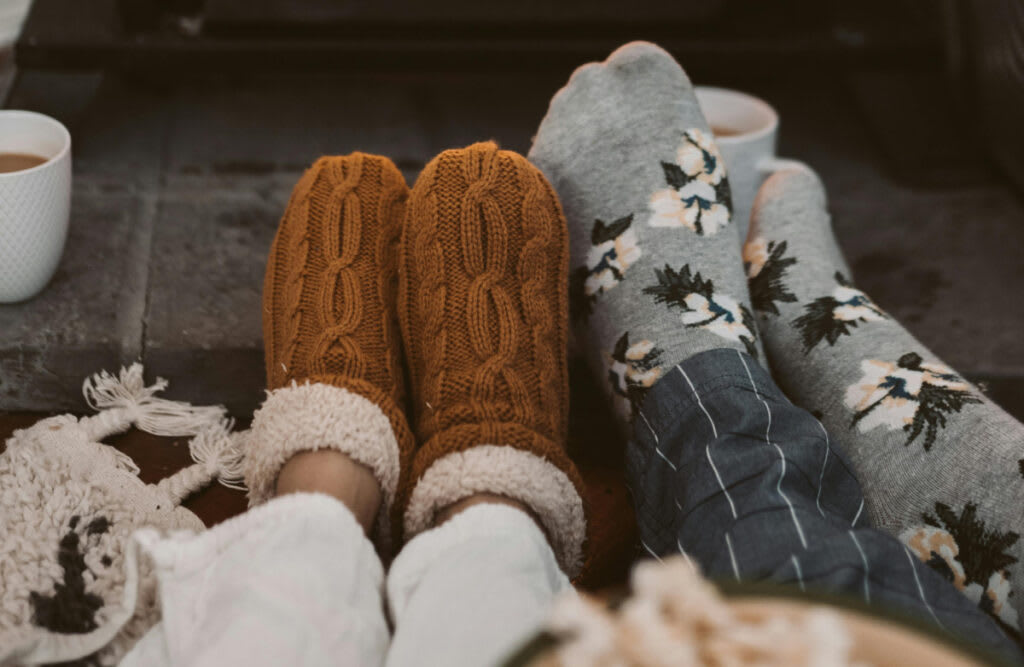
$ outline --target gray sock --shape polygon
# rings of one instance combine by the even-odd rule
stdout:
[[[573,327],[576,341],[604,387],[610,391],[624,421],[628,421],[648,389],[676,363],[707,349],[733,347],[760,356],[741,263],[740,241],[730,219],[730,197],[725,170],[687,76],[671,56],[652,43],[634,42],[618,49],[603,63],[592,63],[577,69],[566,86],[554,96],[527,157],[545,173],[560,197],[570,229],[570,283]]]
[[[1007,626],[1018,628],[1019,595],[1010,598],[1012,588],[1021,589],[1024,521],[1024,427],[946,366],[855,286],[832,233],[822,184],[812,172],[790,171],[774,174],[761,188],[754,205],[750,235],[744,251],[753,303],[775,378],[792,399],[817,415],[848,455],[863,488],[867,509],[875,524],[901,537],[911,551],[947,576],[958,587]]]

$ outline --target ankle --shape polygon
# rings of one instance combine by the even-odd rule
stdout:
[[[334,450],[303,451],[289,459],[282,468],[277,479],[275,495],[280,496],[288,493],[307,492],[319,492],[335,497],[350,509],[367,534],[371,532],[383,499],[380,486],[371,470],[342,453]]]
[[[432,527],[439,526],[463,511],[477,505],[490,504],[504,505],[520,510],[528,516],[544,531],[544,527],[530,508],[526,505],[509,497],[491,493],[478,493],[462,499],[443,508],[436,514]]]

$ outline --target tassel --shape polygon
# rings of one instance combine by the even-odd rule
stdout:
[[[225,487],[244,491],[242,467],[243,457],[243,448],[247,442],[248,432],[231,433],[233,419],[223,419],[216,425],[196,435],[189,443],[190,454],[195,464],[161,480],[156,486],[178,503],[216,478]]]
[[[189,448],[192,459],[198,464],[203,464],[209,468],[213,467],[217,470],[218,480],[224,487],[245,491],[243,470],[244,448],[248,442],[249,431],[231,433],[234,423],[232,419],[223,419],[217,428],[208,430],[198,434],[189,442]]]
[[[242,466],[244,457],[243,449],[247,442],[248,432],[231,433],[234,424],[222,406],[195,407],[185,402],[160,398],[156,395],[169,385],[165,379],[159,377],[153,385],[145,386],[142,364],[135,363],[115,376],[106,371],[95,374],[83,382],[83,394],[88,405],[99,414],[80,420],[94,437],[101,439],[107,435],[125,430],[133,423],[141,430],[160,436],[194,436],[189,443],[190,456],[196,463],[160,481],[157,486],[179,503],[190,494],[200,489],[216,477],[225,487],[244,491]],[[116,452],[117,465],[138,475],[139,468],[126,454]]]
[[[147,387],[144,382],[142,364],[134,363],[128,369],[122,368],[117,378],[105,370],[86,379],[83,385],[83,393],[89,406],[96,411],[122,409],[138,428],[155,435],[170,436],[186,436],[196,434],[216,425],[224,418],[225,410],[220,406],[210,406],[196,407],[184,402],[159,398],[155,395],[169,385],[164,378],[158,378],[154,384]]]

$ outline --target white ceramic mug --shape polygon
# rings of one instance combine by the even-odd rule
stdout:
[[[0,303],[13,303],[31,298],[43,289],[55,272],[62,254],[68,227],[71,193],[71,137],[67,129],[59,122],[47,116],[30,111],[0,110],[0,153],[32,154],[47,159],[42,164],[19,171],[0,173]]]
[[[698,86],[695,90],[698,102],[707,121],[715,135],[715,141],[724,160],[729,180],[733,206],[733,218],[742,241],[746,239],[753,201],[760,186],[773,171],[790,168],[808,168],[801,162],[776,158],[776,149],[779,121],[777,112],[765,101],[743,92],[716,87]]]

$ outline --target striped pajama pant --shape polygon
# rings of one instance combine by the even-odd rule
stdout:
[[[698,564],[705,575],[717,580],[767,581],[848,596],[920,619],[1016,661],[1021,654],[996,624],[940,575],[912,554],[899,540],[869,526],[861,490],[838,443],[810,413],[790,403],[761,366],[747,354],[733,349],[716,349],[699,354],[666,371],[637,410],[628,455],[627,477],[635,502],[642,547],[651,558],[682,554]]]

